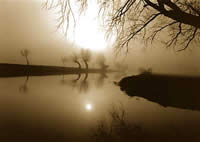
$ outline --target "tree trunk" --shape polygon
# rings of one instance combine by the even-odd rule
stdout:
[[[29,61],[27,55],[26,58],[27,65],[29,65]]]
[[[75,82],[79,80],[81,76],[81,74],[79,73],[77,78],[74,80]]]
[[[29,79],[29,76],[27,74],[26,79],[24,84],[28,84],[27,83]]]
[[[86,81],[88,77],[88,74],[87,71],[83,80],[83,82],[87,82]]]
[[[145,0],[145,2],[146,2],[148,6],[150,6],[161,13],[162,14],[167,17],[181,23],[193,26],[197,28],[200,28],[200,16],[193,15],[185,12],[180,9],[176,4],[172,2],[167,0],[168,1],[163,1],[162,5],[158,5],[154,3],[149,0]],[[166,10],[163,5],[164,4],[170,7],[171,8],[173,9],[171,10]]]
[[[77,61],[74,62],[77,63],[79,68],[80,70],[81,68],[81,64]]]
[[[86,66],[86,70],[88,70],[88,64],[86,60],[84,60],[85,66]]]
[[[183,12],[184,11],[177,11],[173,10],[171,11],[163,12],[163,16],[164,14],[165,16],[170,18],[178,22],[189,25],[193,26],[197,28],[200,28],[200,16],[197,16]]]

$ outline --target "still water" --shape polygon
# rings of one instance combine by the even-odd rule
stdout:
[[[139,97],[130,97],[120,90],[119,86],[116,86],[112,81],[118,81],[124,76],[119,76],[115,74],[102,75],[96,74],[89,74],[85,81],[85,75],[82,75],[78,81],[77,79],[78,75],[53,76],[27,77],[5,78],[0,78],[0,117],[1,135],[5,138],[9,136],[17,135],[17,138],[33,136],[37,136],[36,133],[50,133],[50,135],[59,134],[66,135],[77,140],[87,140],[91,132],[95,127],[99,121],[107,119],[109,110],[114,106],[121,106],[126,111],[127,115],[126,119],[131,123],[135,123],[147,131],[153,131],[162,133],[166,133],[169,131],[175,130],[184,135],[192,136],[194,135],[198,135],[200,131],[200,111],[196,111],[187,109],[182,109],[170,107],[164,107],[158,104]]]

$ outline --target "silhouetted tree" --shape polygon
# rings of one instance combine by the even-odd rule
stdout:
[[[144,74],[152,74],[152,68],[144,69],[146,68],[139,68],[138,71],[139,69],[139,73]]]
[[[183,131],[178,129],[171,125],[169,125],[162,128],[170,131],[164,131],[164,133],[156,132],[156,130],[152,126],[150,130],[148,130],[148,128],[143,127],[144,125],[142,126],[133,120],[128,120],[128,114],[126,110],[121,106],[117,107],[118,106],[113,106],[113,107],[109,112],[107,116],[109,117],[105,117],[100,121],[97,124],[92,130],[91,128],[91,140],[95,142],[160,142],[160,141],[164,142],[175,141],[179,141],[184,142],[192,140],[193,141],[198,142],[199,139],[197,137],[197,141],[193,136],[190,137],[186,136],[184,136],[188,134],[184,132]],[[198,137],[198,134],[195,135]]]
[[[172,46],[179,45],[178,51],[184,50],[188,48],[191,42],[196,40],[200,33],[199,31],[200,27],[200,0],[123,0],[96,0],[99,5],[99,14],[104,21],[106,28],[111,35],[117,36],[116,38],[115,47],[120,50],[125,46],[127,53],[130,41],[131,41],[139,36],[147,40],[154,41],[156,37],[162,33],[166,34],[166,30],[169,30],[168,38],[163,38],[163,39],[167,46]],[[69,26],[68,20],[71,20],[71,16],[75,22],[75,20],[73,12],[74,10],[71,5],[72,0],[59,0],[59,2],[52,0],[47,0],[44,5],[48,8],[59,8],[61,13],[59,18],[58,29],[67,22],[67,30]],[[77,5],[81,7],[81,12],[88,7],[88,0],[79,0]]]
[[[24,58],[25,57],[27,65],[29,65],[30,64],[28,58],[28,56],[30,53],[28,49],[23,49],[22,51],[21,49],[21,54]]]
[[[66,66],[66,64],[68,60],[68,58],[66,57],[62,57],[61,60],[63,64],[63,66]]]
[[[106,63],[106,60],[104,54],[99,54],[97,57],[97,63],[100,67],[102,70],[105,70],[110,66],[106,65],[105,61]]]
[[[88,67],[88,63],[91,59],[91,51],[89,50],[81,50],[81,55],[82,59],[85,64],[86,69],[88,70],[89,66]]]
[[[95,129],[92,130],[92,138],[94,141],[101,142],[111,142],[134,141],[142,141],[142,137],[146,136],[145,135],[145,133],[138,124],[129,123],[126,117],[127,117],[127,114],[125,110],[121,107],[112,106],[114,107],[109,111],[109,115],[110,121],[103,120],[99,122],[95,128]]]
[[[72,61],[77,64],[78,64],[79,69],[81,69],[81,65],[79,61],[79,58],[77,54],[74,54],[72,57]]]

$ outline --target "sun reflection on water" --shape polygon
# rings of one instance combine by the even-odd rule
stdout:
[[[89,111],[91,111],[93,107],[92,104],[89,103],[85,105],[85,109]]]

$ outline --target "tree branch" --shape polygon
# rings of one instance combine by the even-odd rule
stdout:
[[[195,38],[197,30],[199,29],[197,28],[195,28],[195,29],[192,36],[187,43],[185,47],[177,51],[180,52],[178,51],[182,51],[186,49],[187,49],[192,40]]]
[[[157,32],[160,32],[166,28],[174,24],[179,23],[175,21],[174,21],[170,23],[164,26],[163,26],[160,28],[154,31],[152,35],[149,37],[147,38],[153,37],[150,39],[154,40],[156,35],[159,33]]]
[[[162,14],[160,13],[156,13],[158,14],[154,14],[154,16],[149,20],[140,28],[135,32],[130,34],[128,37],[130,37],[123,43],[122,44],[123,47],[125,44],[128,46],[130,40],[137,34],[141,31],[147,26],[149,25],[147,24],[149,24],[160,15]]]

